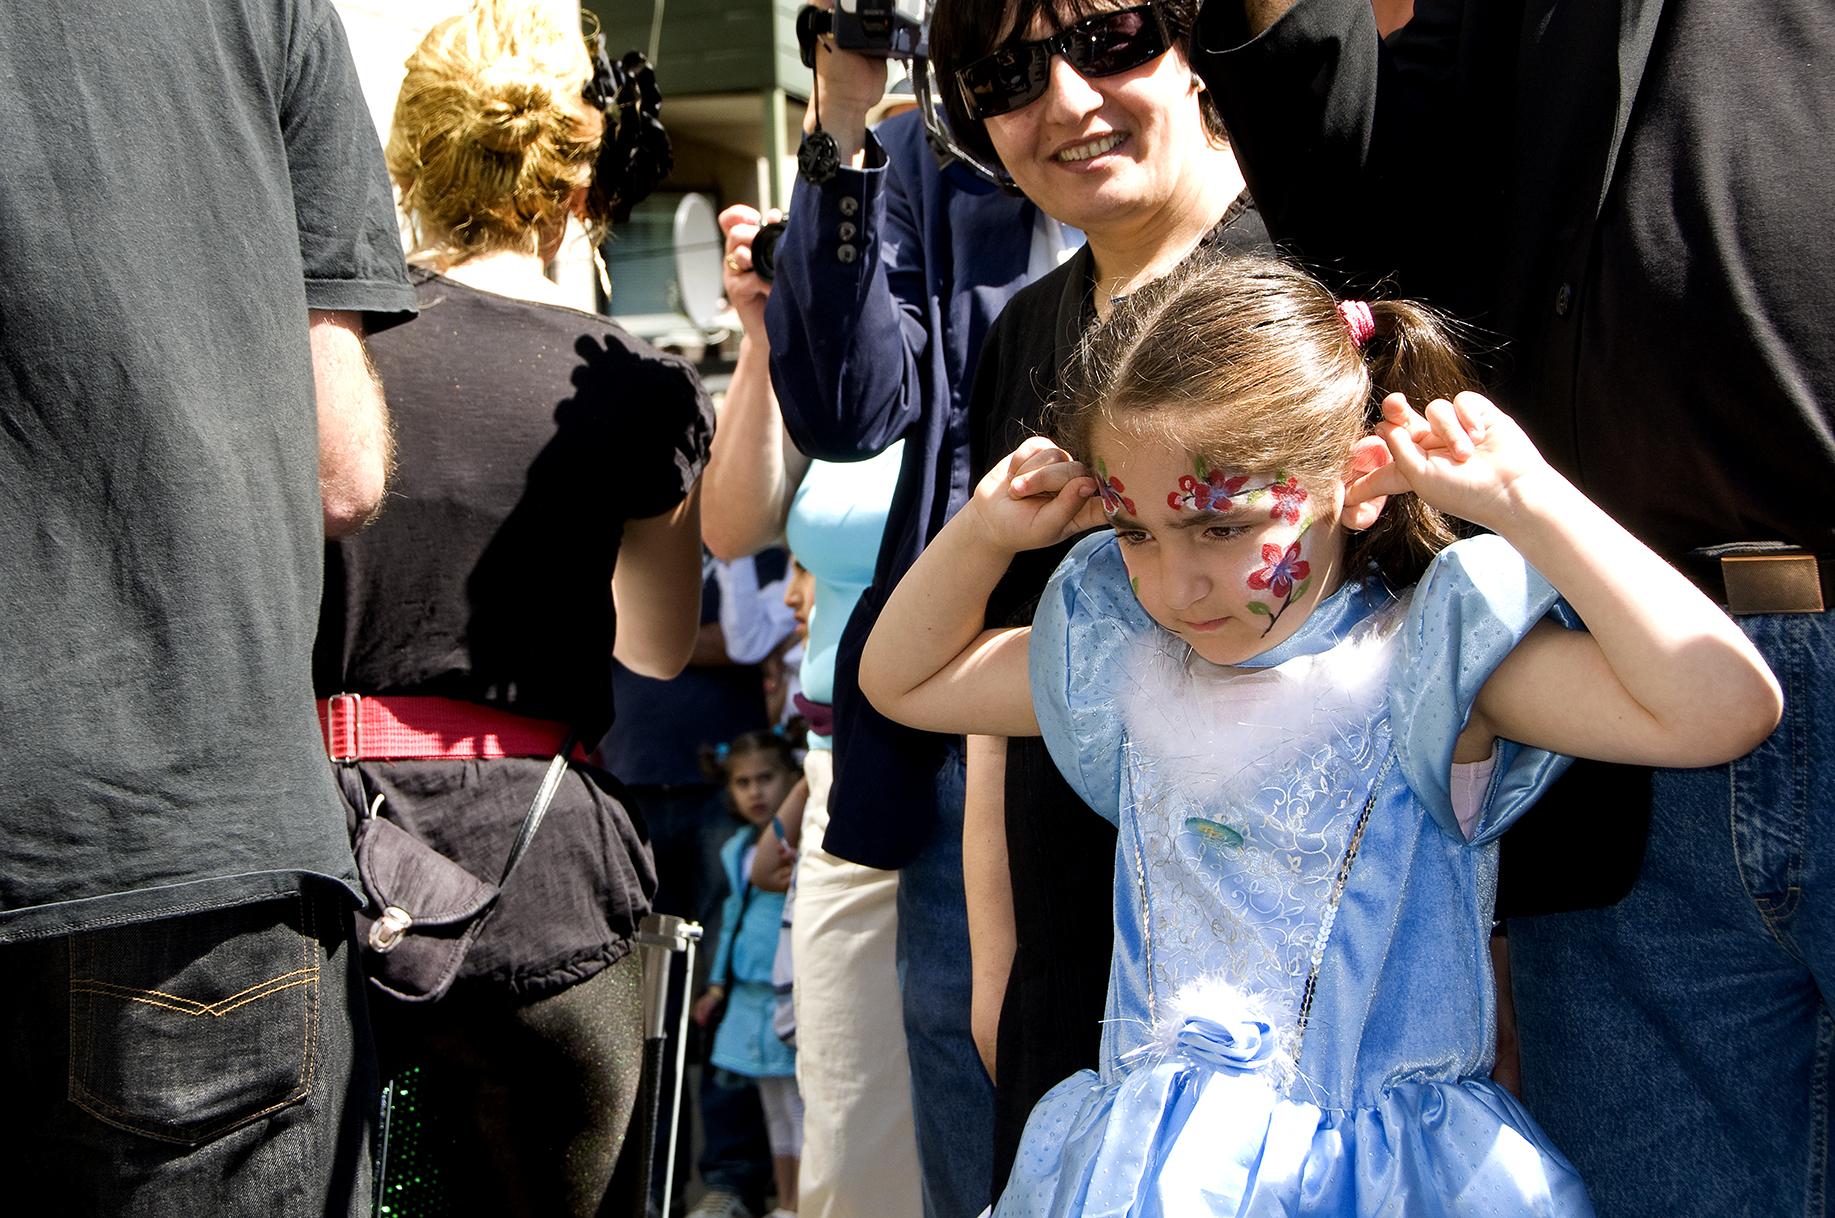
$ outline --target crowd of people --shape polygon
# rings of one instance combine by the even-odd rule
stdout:
[[[1818,1215],[1830,1212],[1827,831],[1835,516],[1812,488],[1835,475],[1835,143],[1835,18],[1824,0],[1775,0],[1761,13],[1694,0],[933,0],[924,22],[931,95],[888,95],[888,64],[801,22],[815,83],[787,210],[735,202],[719,216],[738,356],[716,407],[697,370],[560,292],[549,269],[571,225],[602,241],[669,169],[655,74],[550,3],[480,0],[425,35],[379,143],[331,0],[156,4],[120,39],[90,0],[0,18],[0,531],[11,557],[0,593],[0,1038],[8,1162],[79,1214],[392,1214],[390,1123],[417,1121],[443,1213],[677,1218]],[[639,927],[658,912],[705,929],[700,968],[647,979]],[[683,1086],[664,1077],[645,1023],[689,1030]]]

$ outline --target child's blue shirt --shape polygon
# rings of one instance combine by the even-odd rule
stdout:
[[[748,899],[749,878],[742,869],[749,847],[761,840],[757,828],[742,827],[721,848],[720,855],[730,892],[723,904],[721,928],[709,976],[715,983],[728,976],[726,1002],[709,1058],[713,1065],[751,1078],[794,1075],[795,1052],[774,1033],[772,1023],[775,1001],[772,973],[786,894],[765,892],[752,886]]]

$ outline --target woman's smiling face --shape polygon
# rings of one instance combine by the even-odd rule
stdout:
[[[1003,165],[1023,193],[1051,217],[1090,233],[1145,219],[1174,201],[1187,186],[1186,175],[1199,172],[1197,152],[1210,146],[1200,104],[1201,90],[1182,51],[1176,46],[1132,71],[1096,78],[1083,77],[1062,55],[1050,58],[1045,95],[1019,109],[986,119],[986,130]],[[1021,36],[1033,40],[1057,33],[1058,25],[1042,13]]]
[[[1137,598],[1155,622],[1188,643],[1201,658],[1221,666],[1241,663],[1285,640],[1338,581],[1344,543],[1337,519],[1343,483],[1313,489],[1280,471],[1219,470],[1163,441],[1099,424],[1092,438],[1096,476]]]

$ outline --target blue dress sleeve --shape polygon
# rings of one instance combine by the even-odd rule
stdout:
[[[1443,829],[1456,838],[1464,839],[1450,799],[1450,777],[1455,742],[1467,723],[1477,695],[1496,668],[1535,625],[1549,615],[1568,628],[1579,628],[1579,621],[1548,582],[1501,537],[1486,535],[1458,542],[1438,555],[1416,586],[1406,616],[1389,699],[1398,762],[1412,789]],[[1478,845],[1494,840],[1541,796],[1572,758],[1501,739],[1496,742],[1495,766],[1471,843]]]
[[[1141,607],[1130,586],[1114,533],[1106,530],[1083,539],[1070,551],[1049,581],[1033,620],[1029,646],[1029,670],[1034,709],[1046,747],[1073,790],[1096,812],[1113,823],[1119,823],[1125,733],[1119,708],[1121,694],[1127,685],[1129,652],[1158,628]]]

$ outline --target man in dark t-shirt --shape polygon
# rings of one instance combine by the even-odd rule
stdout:
[[[362,350],[362,332],[412,314],[388,186],[340,25],[327,0],[149,0],[123,29],[119,6],[68,0],[8,7],[0,22],[0,549],[8,558],[0,589],[0,1034],[0,1164],[74,1212],[120,1214],[355,1213],[366,1208],[370,1070],[349,951],[352,871],[340,802],[314,722],[309,669],[324,533],[358,527],[380,502],[387,447],[386,419]]]

